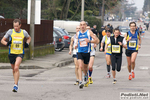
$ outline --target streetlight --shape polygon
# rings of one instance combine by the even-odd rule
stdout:
[[[82,4],[81,13],[81,21],[84,21],[84,0],[82,0]]]

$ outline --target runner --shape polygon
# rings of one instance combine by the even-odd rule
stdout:
[[[25,47],[26,48],[28,47],[31,40],[31,38],[27,32],[25,30],[21,29],[21,21],[19,19],[15,19],[13,22],[13,25],[14,29],[9,29],[2,39],[1,42],[4,45],[9,46],[9,55],[8,55],[11,65],[13,72],[14,81],[15,81],[14,83],[13,92],[17,92],[18,90],[18,85],[19,75],[20,77],[19,72],[19,67],[22,60],[24,56],[24,48]],[[26,40],[24,47],[23,48],[23,45],[24,37],[27,38],[27,42]],[[6,42],[6,39],[9,38],[9,42]]]
[[[111,58],[111,44],[109,44],[107,50],[105,48],[105,52],[103,52],[107,55],[105,55],[107,66],[107,74],[106,78],[110,78],[111,76],[110,72]],[[111,35],[111,31],[109,30],[104,31],[106,32],[106,34],[103,38],[101,44],[100,52],[101,51],[103,51],[103,47],[104,43],[107,44],[107,40],[109,39]]]
[[[77,41],[76,40],[76,34],[71,38],[71,42],[69,48],[70,49],[69,53],[71,56],[72,50],[72,46],[73,48],[73,55],[75,67],[75,69],[76,81],[74,85],[78,85],[79,84],[79,80],[78,69],[79,68],[77,60],[77,49],[74,48]],[[77,26],[76,28],[76,32],[79,32],[80,30],[80,26]]]
[[[91,43],[91,48],[90,57],[89,66],[89,71],[88,69],[89,73],[88,83],[84,85],[86,86],[84,87],[87,87],[89,83],[90,84],[93,84],[92,78],[91,75],[92,77],[93,67],[94,61],[96,48],[97,46],[97,44]],[[91,29],[90,26],[87,26],[87,29],[90,30]],[[96,36],[95,33],[94,35]],[[93,39],[92,38],[92,40],[93,40]]]
[[[94,35],[92,31],[86,29],[87,25],[85,21],[81,21],[83,22],[80,22],[80,30],[82,31],[77,32],[77,41],[78,41],[75,47],[75,49],[78,48],[78,52],[77,54],[78,58],[79,70],[79,88],[82,89],[84,85],[84,82],[82,82],[82,68],[85,76],[84,79],[84,80],[87,84],[88,76],[87,72],[88,70],[88,65],[90,57],[91,47],[90,43],[99,43],[99,39]],[[93,40],[90,39],[93,38]]]
[[[109,44],[111,44],[111,52],[112,52],[111,56],[112,70],[113,80],[113,84],[115,84],[117,82],[116,77],[116,71],[114,70],[117,70],[119,72],[121,70],[122,58],[122,50],[123,46],[124,48],[128,47],[126,46],[126,42],[123,36],[122,38],[120,35],[119,36],[120,30],[116,28],[114,31],[114,36],[112,36],[108,39],[107,44],[105,47],[106,51],[107,49]]]
[[[135,62],[138,52],[138,48],[141,48],[141,41],[140,32],[139,34],[136,30],[135,32],[136,28],[136,23],[135,22],[131,22],[129,25],[130,27],[130,31],[129,31],[125,34],[125,38],[127,42],[126,56],[128,64],[129,78],[129,80],[132,80],[132,78],[135,78],[135,73],[134,72],[135,66]]]

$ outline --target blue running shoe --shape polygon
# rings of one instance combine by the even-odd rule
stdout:
[[[12,91],[15,92],[19,91],[18,90],[18,86],[16,85],[15,84]]]

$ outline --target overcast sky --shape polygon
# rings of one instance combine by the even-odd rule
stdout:
[[[130,4],[131,3],[134,2],[136,7],[139,8],[136,10],[142,10],[144,4],[144,0],[128,0]]]

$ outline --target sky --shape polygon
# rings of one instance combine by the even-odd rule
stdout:
[[[134,2],[136,7],[137,7],[137,10],[142,10],[144,4],[144,0],[128,0],[130,4],[131,3]]]

